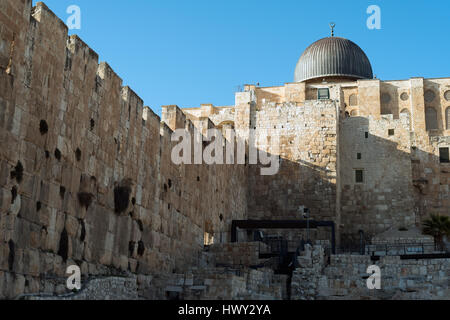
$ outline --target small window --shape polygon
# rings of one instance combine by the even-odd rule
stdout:
[[[368,139],[369,137],[369,133],[367,132],[365,132],[365,138]]]
[[[361,153],[357,153],[357,160],[361,160],[362,158],[362,154]]]
[[[424,98],[426,102],[431,102],[435,99],[436,95],[434,91],[430,90],[426,90],[424,94]]]
[[[355,170],[355,179],[356,183],[363,183],[364,181],[364,177],[363,170]]]
[[[204,232],[204,244],[205,246],[209,246],[214,244],[214,236],[211,234],[207,232]]]
[[[440,163],[450,163],[449,150],[449,148],[441,148],[439,149],[440,159]]]
[[[319,100],[323,100],[330,99],[330,97],[329,88],[322,88],[318,89],[318,98]]]
[[[390,136],[394,136],[395,134],[395,130],[393,129],[389,129],[388,132],[389,137]]]

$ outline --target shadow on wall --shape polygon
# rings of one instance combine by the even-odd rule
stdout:
[[[294,160],[281,157],[279,173],[273,176],[263,176],[259,174],[260,165],[249,165],[248,212],[249,219],[260,220],[277,220],[300,219],[299,206],[305,206],[311,209],[311,218],[315,220],[334,220],[338,226],[341,242],[360,240],[359,230],[363,231],[368,240],[373,236],[394,227],[403,228],[419,224],[432,213],[448,214],[449,203],[450,163],[440,163],[440,157],[420,150],[410,144],[411,135],[406,115],[394,121],[392,115],[384,117],[369,129],[369,119],[361,117],[353,117],[341,121],[340,138],[340,156],[337,177],[335,172],[328,170],[325,165],[321,166],[300,159]]]
[[[250,165],[249,170],[249,195],[248,199],[249,215],[249,219],[271,219],[275,220],[286,219],[299,219],[299,207],[303,205],[311,209],[313,216],[318,217],[322,220],[333,219],[335,214],[336,184],[329,182],[336,176],[329,176],[329,172],[325,169],[319,166],[311,164],[301,160],[297,162],[281,157],[279,170],[277,174],[272,176],[264,176],[260,175],[260,171],[261,165]]]
[[[450,139],[445,137],[428,137],[436,153],[429,153],[415,146],[414,133],[409,131],[408,115],[401,114],[399,119],[394,119],[393,114],[384,116],[374,123],[369,123],[369,119],[360,117],[345,119],[342,124],[340,140],[341,144],[340,170],[342,194],[341,201],[341,220],[346,230],[350,230],[354,235],[359,229],[373,235],[386,230],[391,227],[406,228],[414,224],[418,225],[431,214],[450,214],[449,207],[450,163],[441,162],[438,147],[450,147]],[[356,183],[356,170],[363,170],[363,183]]]
[[[445,107],[442,103],[440,97],[441,85],[435,82],[427,81],[424,88],[425,112],[426,126],[432,135],[443,135],[446,129],[445,122],[446,124],[445,113]]]
[[[399,115],[401,110],[399,110],[399,100],[398,87],[388,83],[382,83],[380,100],[381,106],[381,115],[387,115],[392,114],[395,119],[399,119]]]
[[[438,156],[428,153],[413,146],[411,153],[412,170],[413,174],[412,179],[414,190],[415,209],[418,214],[421,221],[428,217],[431,214],[450,215],[450,163],[440,161],[446,161]],[[437,145],[436,148],[440,148],[447,149],[450,144],[450,137],[445,137],[446,144],[442,146]]]

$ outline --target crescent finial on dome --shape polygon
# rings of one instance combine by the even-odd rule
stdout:
[[[331,37],[334,37],[334,29],[336,26],[337,25],[333,22],[330,23],[331,33]]]

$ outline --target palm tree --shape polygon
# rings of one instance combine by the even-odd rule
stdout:
[[[429,219],[425,220],[423,224],[423,234],[434,236],[435,244],[440,248],[438,249],[443,250],[444,246],[443,240],[444,236],[450,236],[450,218],[447,216],[434,215],[432,214]]]

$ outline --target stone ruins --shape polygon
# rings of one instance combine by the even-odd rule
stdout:
[[[413,78],[399,81],[382,81],[374,78],[369,60],[363,51],[351,41],[333,36],[317,41],[307,49],[298,62],[294,82],[277,87],[247,86],[237,93],[234,106],[219,107],[209,104],[183,109],[176,106],[164,106],[161,119],[151,111],[132,89],[123,85],[120,76],[77,36],[68,36],[67,26],[41,2],[33,8],[31,0],[0,0],[0,299],[449,299],[449,256],[434,249],[433,237],[421,235],[421,223],[432,214],[450,215],[450,78],[436,79]],[[181,129],[192,135],[196,129],[204,134],[211,128],[233,133],[247,144],[279,157],[279,171],[274,175],[260,175],[262,165],[244,164],[174,164],[170,157],[175,143],[171,138],[173,131]],[[67,266],[79,266],[84,287],[78,292],[72,292],[66,287]],[[381,290],[370,290],[366,285],[370,264],[381,268]]]

